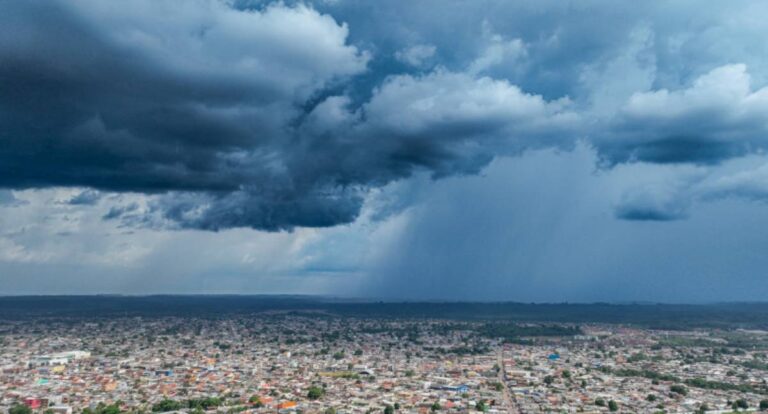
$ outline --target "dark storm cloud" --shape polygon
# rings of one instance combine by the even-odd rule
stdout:
[[[617,191],[622,193],[626,179],[623,175],[640,173],[638,166],[622,166],[605,174],[594,174],[595,153],[587,148],[579,147],[574,151],[535,151],[518,158],[497,160],[480,176],[454,178],[420,187],[421,202],[402,216],[405,221],[394,244],[382,246],[360,295],[397,300],[504,301],[508,300],[529,302],[658,301],[670,302],[762,300],[768,291],[764,270],[768,264],[765,248],[768,236],[764,230],[768,212],[764,204],[723,200],[698,206],[689,219],[659,222],[616,220],[610,209]],[[646,202],[646,206],[672,207],[672,190],[647,189],[655,203]],[[744,183],[748,175],[759,181],[753,174],[743,174],[722,184]],[[652,210],[655,219],[669,219],[657,210]],[[640,206],[640,195],[626,198]]]
[[[626,202],[621,204],[616,208],[615,213],[616,217],[624,220],[641,221],[669,221],[678,220],[687,217],[685,209],[678,206],[663,205],[659,205],[652,201],[644,200],[632,200],[632,202]]]
[[[538,145],[532,137],[548,138],[555,130],[563,131],[575,116],[567,112],[567,102],[549,103],[506,82],[442,71],[426,76],[405,75],[385,81],[362,107],[352,108],[344,96],[325,98],[306,115],[301,115],[304,104],[336,82],[364,71],[368,53],[346,43],[347,27],[305,6],[270,5],[257,11],[236,11],[217,1],[186,2],[179,11],[171,2],[138,2],[108,10],[103,4],[84,2],[63,3],[5,3],[0,35],[0,78],[6,87],[0,93],[0,112],[3,122],[0,186],[15,188],[58,186],[85,186],[107,191],[128,191],[166,194],[153,206],[163,217],[186,227],[210,229],[243,226],[272,230],[302,226],[329,226],[354,220],[360,210],[363,190],[427,169],[438,176],[477,171],[489,162],[507,135]],[[167,21],[160,16],[173,11]]]
[[[314,213],[313,201],[318,201],[322,223],[330,225],[338,223],[325,212],[337,197],[318,195],[315,183],[292,184],[293,171],[286,171],[292,137],[285,129],[290,118],[298,114],[296,105],[329,82],[365,70],[365,53],[345,44],[346,28],[306,7],[287,8],[278,5],[253,13],[235,12],[222,3],[200,1],[183,4],[140,2],[120,5],[124,10],[110,11],[98,3],[4,2],[0,38],[0,79],[5,86],[0,93],[1,139],[0,186],[16,188],[56,186],[86,186],[111,191],[165,192],[172,191],[196,191],[231,201],[251,201],[228,195],[247,185],[266,208],[297,210],[270,221],[272,229],[292,226],[303,221],[295,216]],[[249,222],[243,218],[236,225],[263,227],[261,219]],[[274,190],[274,182],[282,180],[286,186]],[[337,220],[350,221],[346,211]],[[169,21],[157,20],[170,11]],[[238,208],[224,202],[222,208]],[[252,211],[263,207],[242,206]]]
[[[633,94],[612,122],[612,127],[595,142],[606,157],[613,162],[644,161],[659,163],[677,163],[686,162],[709,164],[740,156],[768,146],[768,88],[753,90],[750,76],[745,65],[727,65],[715,69],[696,79],[690,87],[674,91],[664,89]]]
[[[478,173],[496,157],[545,147],[572,148],[577,139],[590,140],[607,166],[630,162],[710,164],[765,148],[767,102],[764,71],[768,66],[742,43],[763,29],[721,18],[734,7],[691,8],[695,3],[642,3],[627,13],[630,2],[494,2],[456,4],[383,2],[364,6],[355,2],[286,3],[197,1],[140,1],[112,4],[82,0],[0,2],[0,187],[21,189],[60,186],[87,187],[108,192],[138,192],[156,195],[146,207],[112,211],[104,217],[126,223],[215,230],[238,226],[270,230],[331,226],[356,220],[369,190],[425,171],[435,178]],[[664,206],[633,199],[615,216],[627,219],[665,219]],[[82,194],[70,202],[89,204],[98,200]]]

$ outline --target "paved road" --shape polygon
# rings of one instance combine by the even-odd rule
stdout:
[[[503,351],[504,349],[502,345],[499,349],[497,356],[497,363],[500,368],[498,372],[498,380],[503,386],[503,406],[507,408],[507,413],[513,414],[512,413],[516,414],[520,412],[518,408],[516,403],[510,395],[509,388],[506,380],[506,376],[505,367],[503,361]]]

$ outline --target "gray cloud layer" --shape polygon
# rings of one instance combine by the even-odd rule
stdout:
[[[572,148],[578,139],[590,141],[606,166],[629,163],[710,165],[764,150],[768,121],[768,89],[764,88],[768,66],[757,51],[745,47],[745,41],[768,30],[750,18],[766,6],[742,1],[742,7],[691,7],[696,3],[646,3],[627,13],[630,3],[490,2],[454,5],[385,3],[366,8],[344,1],[314,5],[196,0],[191,2],[143,1],[116,4],[79,0],[64,2],[1,2],[0,8],[0,187],[17,189],[62,186],[87,187],[108,192],[139,192],[157,195],[148,206],[117,206],[103,217],[137,225],[164,222],[173,226],[213,230],[242,226],[268,230],[331,226],[356,220],[370,190],[424,171],[436,178],[480,172],[494,157],[547,147]],[[633,220],[670,220],[687,216],[686,186],[629,193],[617,207],[616,217]],[[746,193],[750,179],[734,179],[707,193],[712,197]],[[99,195],[84,192],[69,203],[95,204]],[[442,19],[434,19],[430,6],[447,10]]]

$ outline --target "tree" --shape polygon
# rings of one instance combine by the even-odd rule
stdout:
[[[336,414],[336,412],[335,408],[331,407],[329,407],[324,410],[324,414]]]
[[[97,406],[96,414],[118,414],[120,413],[120,409],[118,405],[116,404],[105,405],[104,403],[99,403]]]
[[[431,406],[430,408],[432,412],[440,411],[441,407],[439,403],[440,402],[434,402]]]
[[[311,386],[308,391],[307,397],[311,400],[316,400],[320,398],[325,394],[325,390],[319,387],[315,386]]]
[[[8,411],[9,414],[32,414],[32,412],[31,408],[26,405],[22,404],[14,404]]]
[[[746,409],[749,407],[748,402],[744,399],[738,399],[733,403],[732,408],[735,410],[742,409]]]
[[[479,400],[481,401],[477,402],[476,407],[477,411],[485,412],[488,409],[484,400]]]
[[[393,406],[388,404],[387,404],[384,409],[384,414],[394,414],[395,411]]]
[[[548,385],[550,385],[553,383],[554,379],[554,377],[550,375],[548,375],[544,377],[544,383]]]
[[[669,388],[672,393],[676,393],[683,396],[687,395],[687,390],[684,386],[676,384],[677,385],[673,385]]]
[[[648,394],[646,398],[647,401],[651,402],[656,401],[657,397],[653,394]]]
[[[594,402],[594,405],[602,407],[605,406],[605,400],[601,398],[596,398]]]
[[[566,379],[570,379],[572,374],[571,373],[569,370],[564,370],[562,373],[562,377]]]
[[[249,403],[254,406],[258,408],[263,407],[263,404],[260,398],[260,396],[256,395],[254,395],[249,398]]]
[[[705,403],[703,403],[699,406],[698,413],[702,414],[706,413],[709,409],[708,405]]]
[[[759,409],[762,411],[768,410],[768,400],[761,400],[759,404]]]
[[[157,403],[152,406],[152,412],[159,412],[176,411],[182,408],[181,402],[176,401],[165,398],[161,401]]]
[[[614,400],[610,400],[608,403],[608,407],[610,411],[614,412],[618,410],[618,405]]]

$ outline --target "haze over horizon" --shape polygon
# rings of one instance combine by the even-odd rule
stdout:
[[[440,1],[406,2],[213,0],[104,2],[91,0],[0,2],[0,295],[93,294],[302,294],[394,300],[699,303],[764,300],[768,295],[768,46],[768,2],[744,0],[703,5],[696,1]]]

